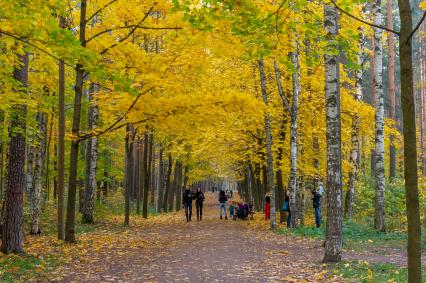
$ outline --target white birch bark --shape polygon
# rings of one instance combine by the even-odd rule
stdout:
[[[94,223],[93,213],[94,207],[94,202],[97,185],[96,179],[97,159],[98,140],[96,136],[95,136],[88,139],[86,155],[86,183],[85,198],[82,218],[84,223]],[[89,104],[90,104],[88,112],[88,132],[95,132],[98,126],[98,121],[99,111],[96,100],[95,95],[97,91],[97,84],[91,83],[89,91]]]
[[[34,152],[35,154],[33,191],[31,204],[31,234],[40,234],[39,224],[40,220],[41,206],[42,175],[43,165],[43,154],[45,143],[45,138],[44,133],[46,129],[46,118],[44,114],[38,111],[36,118],[37,122],[37,133],[35,136],[35,143]]]
[[[298,105],[300,89],[299,80],[300,69],[299,66],[299,60],[298,43],[296,43],[296,51],[289,54],[294,70],[292,76],[293,95],[291,108],[290,137],[290,191],[289,202],[291,214],[291,218],[290,227],[294,228],[298,226],[298,201],[297,174],[298,150]]]
[[[267,109],[264,114],[265,116],[265,132],[266,136],[267,158],[267,190],[269,191],[271,204],[270,205],[270,223],[271,229],[276,229],[276,220],[275,197],[274,175],[273,168],[272,143],[271,126],[270,115]],[[261,88],[263,101],[267,108],[268,104],[268,101],[266,85],[266,78],[264,68],[264,63],[263,58],[258,61],[261,83]]]
[[[352,123],[351,144],[350,163],[351,169],[349,173],[349,181],[348,190],[346,196],[345,217],[350,218],[353,214],[353,206],[358,177],[358,171],[360,163],[359,154],[359,138],[360,118],[358,114],[353,118]],[[355,90],[353,96],[357,102],[361,102],[363,97],[362,86],[363,65],[363,61],[362,56],[364,52],[364,41],[363,32],[362,28],[359,28],[359,42],[358,40],[359,52],[357,58],[358,63],[359,67],[355,74]]]
[[[374,28],[374,62],[375,66],[374,81],[375,103],[375,169],[376,189],[375,222],[375,228],[380,231],[385,231],[385,178],[384,155],[384,96],[382,78],[382,34],[382,30],[378,28]],[[375,0],[373,3],[373,13],[375,17],[374,24],[381,26],[383,25],[383,20],[381,4],[381,0]]]
[[[324,5],[324,26],[328,43],[326,54],[324,55],[325,63],[325,85],[326,107],[326,138],[327,146],[327,186],[326,190],[327,202],[327,217],[325,237],[325,252],[323,262],[337,262],[341,260],[342,243],[342,176],[341,153],[341,131],[340,108],[340,85],[339,62],[338,57],[334,52],[338,46],[336,46],[336,37],[338,33],[338,13],[336,8],[328,5]]]

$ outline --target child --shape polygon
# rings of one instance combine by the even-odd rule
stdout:
[[[236,216],[235,211],[236,207],[235,207],[233,202],[231,202],[231,204],[229,208],[230,212],[230,215],[231,219],[236,220]]]
[[[265,219],[268,220],[270,219],[270,196],[266,196],[265,199],[264,214],[265,212]]]

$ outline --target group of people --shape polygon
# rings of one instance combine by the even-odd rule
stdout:
[[[197,216],[197,221],[202,221],[203,209],[203,203],[205,199],[204,194],[199,187],[195,194],[187,187],[183,194],[183,205],[185,209],[186,222],[191,221],[192,215],[192,203],[195,199]],[[321,225],[322,220],[321,211],[321,199],[323,192],[322,183],[319,183],[318,189],[313,189],[311,192],[313,196],[312,200],[315,213],[315,224],[318,229]],[[229,207],[231,219],[243,218],[244,219],[250,214],[252,214],[252,210],[248,204],[236,204],[232,202]],[[228,198],[232,198],[232,191],[228,192],[221,190],[219,193],[219,200],[220,219],[228,220],[227,213],[227,206]],[[291,227],[291,212],[288,192],[286,192],[284,202],[280,210],[287,213],[287,227]],[[270,196],[266,195],[265,199],[264,212],[266,221],[270,219],[271,207],[271,201]]]
[[[182,201],[183,199],[183,205],[185,209],[186,220],[187,222],[191,221],[192,215],[192,203],[194,199],[196,202],[197,221],[202,221],[203,209],[203,203],[205,199],[205,197],[203,193],[200,188],[198,188],[195,194],[188,187],[184,190]]]
[[[311,192],[313,196],[312,201],[315,214],[315,223],[316,229],[320,227],[322,222],[321,207],[321,198],[324,191],[323,192],[323,187],[321,182],[320,182],[317,189],[314,188]],[[281,209],[282,212],[287,212],[287,227],[291,227],[291,212],[289,202],[289,196],[287,191],[286,190],[285,199]],[[270,219],[270,199],[271,198],[267,197],[265,199],[265,206],[264,210],[266,219]]]

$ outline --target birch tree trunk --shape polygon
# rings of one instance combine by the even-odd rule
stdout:
[[[395,42],[393,33],[388,33],[388,50],[389,54],[388,73],[388,94],[389,108],[389,118],[395,121],[395,58]],[[391,182],[396,176],[396,149],[394,145],[393,146],[394,136],[390,134],[389,164],[389,178]],[[387,25],[388,29],[393,29],[393,15],[392,11],[393,9],[392,0],[387,0]]]
[[[34,150],[35,154],[34,179],[33,191],[31,205],[31,234],[41,234],[39,227],[41,208],[41,198],[42,182],[43,160],[43,150],[46,142],[44,134],[46,127],[46,116],[44,113],[38,112],[36,116],[37,126],[38,131],[35,137],[35,146]]]
[[[384,155],[384,96],[382,78],[382,29],[378,28],[374,28],[374,59],[375,68],[374,81],[375,103],[375,168],[376,190],[375,221],[375,229],[381,231],[385,231],[385,178]],[[383,20],[381,4],[381,0],[375,0],[373,3],[373,13],[375,17],[375,24],[379,26],[383,26]]]
[[[401,81],[401,97],[403,117],[404,153],[404,174],[406,194],[407,217],[408,223],[407,227],[408,241],[407,246],[408,258],[408,282],[413,283],[419,283],[422,281],[421,268],[421,227],[420,220],[419,199],[417,161],[416,134],[415,101],[413,87],[412,37],[412,16],[411,7],[409,1],[402,0],[398,0],[399,10],[401,20],[400,39],[399,49],[401,72],[400,71]]]
[[[271,126],[269,110],[266,108],[265,115],[265,132],[266,136],[267,158],[267,177],[266,181],[267,185],[267,190],[269,191],[271,204],[270,211],[270,225],[271,229],[276,229],[276,218],[275,197],[274,174],[273,167],[272,144]],[[266,77],[265,75],[263,58],[258,61],[261,83],[261,88],[263,101],[268,108],[268,99],[266,85]]]
[[[25,136],[26,126],[26,116],[27,110],[26,105],[22,104],[11,105],[12,109],[10,117],[8,159],[6,189],[4,202],[2,243],[0,249],[4,253],[23,253],[23,231],[22,227],[23,219],[23,197],[25,186],[25,176],[24,172],[25,160],[25,147],[26,140]],[[27,52],[22,55],[17,55],[19,62],[17,62],[14,71],[14,79],[23,87],[28,87],[28,54]]]
[[[298,225],[298,206],[297,197],[298,193],[297,182],[297,171],[298,149],[298,114],[299,86],[299,60],[298,43],[296,43],[296,52],[291,52],[289,55],[294,69],[292,75],[293,96],[292,101],[291,111],[290,126],[290,189],[289,203],[291,214],[290,228],[296,228]]]
[[[86,183],[85,198],[82,217],[82,222],[92,224],[94,223],[93,210],[94,212],[94,203],[97,184],[96,180],[97,166],[98,140],[96,136],[95,136],[88,139],[86,155]],[[98,108],[96,98],[94,97],[97,92],[97,84],[91,83],[89,91],[89,98],[88,121],[88,131],[93,132],[97,130],[98,124],[99,109]]]
[[[350,163],[351,169],[349,173],[349,180],[348,189],[346,195],[345,204],[345,218],[351,218],[353,214],[353,207],[354,199],[358,178],[358,172],[360,164],[359,153],[360,148],[359,139],[360,118],[358,114],[353,118],[352,123],[351,144]],[[362,56],[364,52],[364,41],[363,32],[362,28],[359,28],[359,38],[358,45],[360,50],[358,56],[357,60],[360,67],[355,74],[355,90],[354,97],[357,102],[361,102],[363,97],[362,88],[363,62]]]
[[[277,190],[278,208],[280,211],[280,223],[285,222],[285,212],[281,211],[281,207],[285,200],[285,196],[283,180],[283,173],[281,167],[283,164],[284,146],[286,142],[286,129],[288,121],[288,113],[291,112],[288,100],[284,93],[281,82],[281,76],[278,63],[274,60],[274,67],[277,85],[278,91],[283,103],[283,116],[280,127],[280,135],[279,133],[280,143],[283,145],[278,148],[277,159],[277,171],[276,175],[277,183]],[[287,93],[288,97],[290,95]]]
[[[342,244],[342,180],[341,147],[341,131],[340,108],[340,84],[339,61],[338,56],[334,54],[337,48],[335,41],[338,34],[338,14],[337,9],[326,4],[324,7],[324,27],[328,43],[327,52],[324,56],[325,62],[325,85],[326,107],[326,124],[327,170],[327,216],[325,238],[325,252],[323,262],[337,262],[341,260]]]

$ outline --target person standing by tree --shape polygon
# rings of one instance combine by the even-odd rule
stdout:
[[[318,229],[321,225],[321,187],[322,187],[320,183],[320,188],[318,191],[314,189],[312,190],[313,198],[312,197],[313,203],[313,207],[315,211],[315,220],[316,226]]]
[[[264,210],[265,218],[266,220],[270,220],[271,204],[270,196],[267,195],[265,198],[265,203]]]
[[[205,199],[205,197],[202,191],[201,192],[201,188],[198,188],[196,194],[195,193],[196,205],[197,217],[197,221],[202,221],[202,214],[203,206],[203,202]]]
[[[183,203],[185,210],[186,220],[187,222],[191,221],[192,213],[192,201],[194,197],[194,196],[189,187],[186,187],[186,188],[183,194]]]
[[[222,211],[224,212],[225,216],[225,221],[227,218],[226,206],[227,198],[225,192],[226,191],[221,190],[219,193],[220,212],[220,218],[222,221]]]

